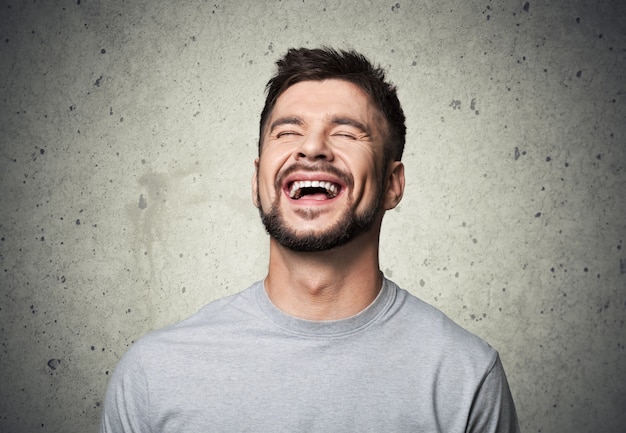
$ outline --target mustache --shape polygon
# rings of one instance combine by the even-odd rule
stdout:
[[[325,161],[322,161],[311,164],[307,164],[299,162],[295,163],[284,169],[278,173],[275,185],[277,189],[281,189],[284,182],[284,179],[295,172],[307,172],[326,173],[334,176],[342,180],[345,185],[350,189],[354,184],[353,178],[350,174],[343,171],[331,164]]]

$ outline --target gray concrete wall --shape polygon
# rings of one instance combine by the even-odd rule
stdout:
[[[328,45],[357,48],[385,67],[398,87],[407,114],[408,142],[405,159],[408,184],[403,204],[385,218],[381,265],[389,277],[492,343],[502,353],[524,432],[623,432],[626,425],[626,242],[626,8],[621,1],[356,1],[88,1],[2,1],[0,7],[0,182],[0,432],[95,432],[107,380],[121,354],[143,333],[188,316],[210,300],[239,291],[266,273],[267,239],[251,203],[249,190],[264,84],[273,72],[273,63],[288,47]]]

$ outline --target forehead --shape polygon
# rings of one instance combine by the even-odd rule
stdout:
[[[378,112],[367,93],[355,84],[344,80],[336,79],[328,79],[320,81],[305,81],[297,83],[289,87],[279,96],[273,109],[268,124],[272,123],[273,119],[284,116],[296,115],[304,119],[311,118],[330,118],[338,114],[353,117],[373,129],[380,124]]]

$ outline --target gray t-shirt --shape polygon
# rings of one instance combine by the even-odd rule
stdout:
[[[291,317],[278,310],[270,301],[261,282],[257,282],[243,292],[211,303],[187,320],[148,334],[135,343],[123,357],[111,378],[107,392],[100,432],[199,432],[446,432],[519,432],[516,413],[503,369],[496,351],[481,339],[458,326],[439,311],[385,279],[380,294],[369,307],[357,315],[343,320],[316,322]]]

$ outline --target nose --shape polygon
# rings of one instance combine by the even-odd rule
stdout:
[[[324,160],[329,161],[333,159],[333,155],[332,150],[323,133],[310,133],[305,136],[296,150],[296,159],[302,160],[303,159],[313,162],[320,160]]]

